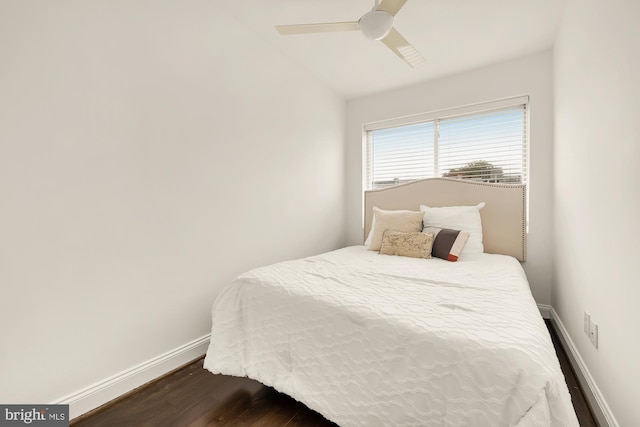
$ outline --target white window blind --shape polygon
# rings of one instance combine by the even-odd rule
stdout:
[[[366,140],[365,155],[365,189],[379,189],[419,179],[434,177],[447,177],[477,180],[486,182],[527,183],[527,97],[510,100],[476,106],[476,111],[466,107],[464,112],[447,110],[443,112],[373,124],[365,127]]]

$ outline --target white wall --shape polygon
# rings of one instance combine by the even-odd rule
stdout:
[[[640,391],[640,343],[638,332],[640,313],[637,306],[640,296],[640,271],[638,267],[638,243],[640,239],[640,171],[638,164],[640,157],[640,32],[637,21],[640,16],[640,4],[635,0],[618,0],[607,2],[592,0],[569,0],[555,49],[555,109],[556,113],[554,202],[555,208],[556,285],[553,290],[552,303],[570,334],[584,361],[621,426],[640,426],[640,407],[637,402]],[[588,311],[599,326],[599,348],[595,350],[582,330],[583,311]]]
[[[362,216],[362,125],[369,122],[477,103],[526,94],[530,95],[530,117],[531,121],[530,138],[530,211],[527,261],[524,266],[536,301],[542,304],[550,304],[552,280],[552,252],[549,244],[552,238],[552,204],[551,199],[552,177],[553,124],[552,53],[547,51],[520,59],[491,66],[405,88],[352,100],[347,103],[347,228],[349,244],[363,244]],[[428,67],[428,62],[422,66]]]
[[[210,327],[210,307],[219,289],[236,275],[250,267],[313,254],[344,245],[344,135],[345,103],[208,1],[118,0],[59,0],[54,2],[23,0],[0,3],[0,281],[0,402],[50,402],[207,334]]]

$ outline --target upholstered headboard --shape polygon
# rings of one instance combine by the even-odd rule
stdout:
[[[434,207],[464,205],[476,205],[481,202],[487,203],[480,211],[483,229],[484,252],[509,255],[521,261],[526,261],[526,188],[524,184],[500,184],[448,178],[432,178],[403,184],[393,187],[377,190],[366,191],[364,205],[365,212],[364,239],[368,235],[371,225],[374,206],[390,210],[398,209],[419,210],[420,204]]]

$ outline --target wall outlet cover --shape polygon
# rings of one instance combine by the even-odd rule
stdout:
[[[598,347],[598,326],[599,325],[592,321],[591,326],[590,339],[592,343],[597,350]]]
[[[584,333],[588,336],[590,336],[590,327],[591,321],[589,313],[585,312],[584,311],[583,327]]]

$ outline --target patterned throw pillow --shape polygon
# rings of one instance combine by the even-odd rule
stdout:
[[[391,230],[386,230],[383,235],[380,254],[393,255],[409,257],[430,259],[433,241],[433,234],[426,234],[419,232],[403,232]]]
[[[467,232],[451,229],[430,227],[425,227],[422,232],[424,234],[432,234],[434,238],[432,249],[432,256],[454,262],[457,261],[469,238],[470,234]]]

